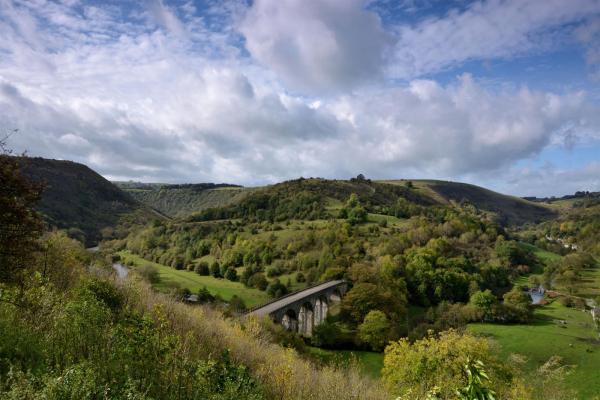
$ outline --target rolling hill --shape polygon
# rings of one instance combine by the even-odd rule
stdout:
[[[557,217],[557,212],[553,209],[542,204],[503,194],[471,184],[456,182],[432,180],[412,180],[413,185],[422,193],[443,204],[453,203],[470,203],[478,209],[495,214],[502,225],[517,225],[529,222],[537,223]],[[408,181],[385,181],[400,185],[406,185]]]
[[[477,186],[463,183],[428,180],[406,181],[402,180],[386,181],[372,181],[367,179],[331,180],[316,178],[305,179],[301,178],[247,191],[244,196],[233,196],[226,198],[229,203],[226,207],[205,207],[221,210],[208,219],[233,215],[238,217],[254,214],[260,209],[277,215],[277,208],[285,207],[290,210],[290,204],[303,202],[305,209],[309,203],[313,214],[318,213],[322,216],[324,211],[338,208],[354,193],[370,212],[379,212],[394,206],[400,198],[414,204],[426,207],[469,203],[481,211],[494,215],[497,222],[503,225],[517,225],[525,223],[537,223],[555,218],[559,215],[555,208],[516,197],[502,194]]]
[[[86,245],[95,245],[101,238],[101,232],[103,228],[116,226],[123,218],[139,216],[157,218],[159,214],[140,203],[87,166],[75,162],[40,158],[21,157],[19,161],[24,173],[35,181],[45,183],[45,188],[38,209],[44,216],[46,221],[49,225],[62,229],[78,229],[82,231]]]

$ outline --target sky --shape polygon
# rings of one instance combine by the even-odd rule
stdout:
[[[253,187],[303,176],[346,179],[362,173],[370,179],[423,178],[463,181],[520,196],[560,196],[580,190],[600,191],[600,0],[220,0],[111,0],[0,0],[0,134],[13,132],[7,143],[16,153],[82,162],[109,179],[154,182],[229,182]]]

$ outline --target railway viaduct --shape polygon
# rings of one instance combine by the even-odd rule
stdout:
[[[347,291],[347,283],[342,280],[334,280],[322,283],[297,292],[292,293],[250,310],[246,315],[261,317],[267,316],[275,322],[280,324],[286,329],[308,337],[312,335],[314,327],[322,323],[327,316],[330,304],[334,302],[340,301]]]

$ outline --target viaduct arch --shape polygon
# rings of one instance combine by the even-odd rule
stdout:
[[[280,324],[286,329],[308,337],[312,335],[313,329],[324,321],[327,316],[330,305],[334,302],[340,301],[347,291],[347,283],[342,280],[334,280],[322,283],[297,292],[292,293],[250,310],[246,315],[261,317],[268,316],[275,322]]]

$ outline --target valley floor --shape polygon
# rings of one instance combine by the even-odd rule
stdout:
[[[574,371],[566,378],[566,384],[571,388],[577,391],[579,399],[590,399],[600,394],[600,341],[597,333],[594,329],[590,313],[571,308],[566,308],[557,301],[536,310],[535,319],[531,324],[523,325],[505,325],[481,323],[469,324],[468,329],[473,332],[493,338],[501,345],[501,355],[507,360],[510,354],[520,354],[526,356],[528,360],[526,367],[529,371],[533,371],[542,365],[553,355],[557,355],[563,358],[564,363],[575,366]]]
[[[190,271],[183,270],[179,270],[157,263],[152,262],[127,251],[122,251],[118,253],[124,263],[133,262],[134,268],[144,265],[152,265],[158,269],[160,278],[160,282],[153,286],[160,291],[167,291],[172,284],[178,284],[180,287],[189,289],[192,293],[196,293],[205,286],[213,295],[218,295],[227,301],[234,295],[240,297],[249,308],[266,302],[270,299],[266,292],[251,288],[247,288],[242,284],[238,282],[233,282],[226,279],[218,279],[211,276],[202,276]]]

